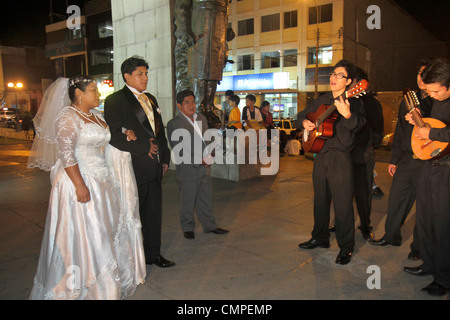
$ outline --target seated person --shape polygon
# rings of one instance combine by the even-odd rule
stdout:
[[[241,116],[241,115],[240,111],[238,107],[240,100],[240,98],[236,95],[232,95],[230,98],[230,104],[231,110],[229,114],[227,128],[234,129],[242,129]]]
[[[296,155],[300,155],[301,148],[301,144],[299,140],[295,137],[297,137],[297,132],[295,131],[291,131],[290,138],[290,139],[287,143],[285,148],[285,152],[289,155],[292,156]]]
[[[245,106],[242,112],[242,122],[244,123],[245,129],[253,128],[256,129],[263,128],[263,120],[260,109],[259,108],[255,106],[256,98],[255,96],[250,94],[246,96],[246,108]]]

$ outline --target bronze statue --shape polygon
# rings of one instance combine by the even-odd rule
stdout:
[[[215,127],[219,125],[223,126],[223,113],[214,106],[214,101],[217,85],[222,79],[222,73],[228,57],[228,50],[227,41],[231,41],[234,37],[232,30],[227,30],[228,18],[228,0],[176,0],[175,7],[175,22],[176,28],[175,35],[176,39],[175,52],[176,88],[177,92],[187,88],[192,89],[196,96],[198,109],[205,114],[211,126]]]

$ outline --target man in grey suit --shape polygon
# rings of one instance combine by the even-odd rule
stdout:
[[[217,227],[213,214],[212,204],[211,169],[207,159],[203,157],[203,152],[207,145],[203,138],[205,132],[208,128],[207,120],[204,115],[196,113],[195,94],[190,90],[185,90],[177,94],[177,106],[180,112],[171,120],[167,124],[168,139],[170,144],[174,151],[177,150],[179,154],[174,154],[174,161],[176,165],[176,176],[179,183],[180,191],[180,215],[181,227],[184,233],[185,238],[190,239],[195,239],[194,231],[195,227],[194,214],[195,209],[205,233],[225,234],[229,231]]]

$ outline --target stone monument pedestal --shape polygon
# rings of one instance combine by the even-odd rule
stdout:
[[[261,164],[216,164],[214,163],[211,168],[211,177],[223,179],[233,181],[241,181],[250,179],[261,176]]]

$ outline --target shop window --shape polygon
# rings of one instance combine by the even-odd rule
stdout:
[[[325,4],[327,5],[322,5],[318,6],[319,16],[318,24],[319,23],[329,22],[332,21],[332,4]],[[315,6],[309,8],[309,24],[316,24],[317,22],[317,10]]]
[[[253,70],[254,68],[254,55],[252,54],[248,54],[250,55],[244,55],[238,56],[238,71],[247,70]]]
[[[283,57],[284,55],[284,67],[288,67],[297,66],[297,49],[286,49],[288,50],[284,50]]]
[[[261,32],[265,32],[279,30],[280,28],[280,14],[278,13],[276,14],[275,14],[264,16],[261,17]]]
[[[112,22],[108,21],[107,22],[103,22],[98,24],[98,38],[105,38],[112,37],[113,35],[113,33]]]
[[[297,27],[297,10],[293,11],[287,12],[284,13],[284,29]]]
[[[242,20],[238,21],[238,36],[242,36],[247,35],[254,34],[254,19],[252,18],[250,19]]]
[[[264,94],[264,100],[267,100],[270,104],[270,112],[272,112],[274,119],[279,118],[290,118],[295,119],[297,115],[297,93],[277,93],[275,94]]]
[[[331,64],[332,62],[332,46],[321,46],[323,47],[319,47],[318,58],[318,63],[321,64]],[[315,64],[316,62],[316,47],[309,47],[308,50],[308,64]]]
[[[271,52],[262,52],[261,55],[261,68],[276,68],[280,67],[280,52],[278,51],[275,51]]]
[[[227,62],[224,67],[223,72],[231,72],[232,70],[232,68],[233,64],[228,62]],[[231,56],[227,56],[229,57],[226,59],[230,60],[233,60]]]
[[[108,64],[113,62],[113,52],[112,48],[105,48],[107,49],[92,50],[90,54],[91,58],[90,61],[90,65],[93,66],[103,64]]]

